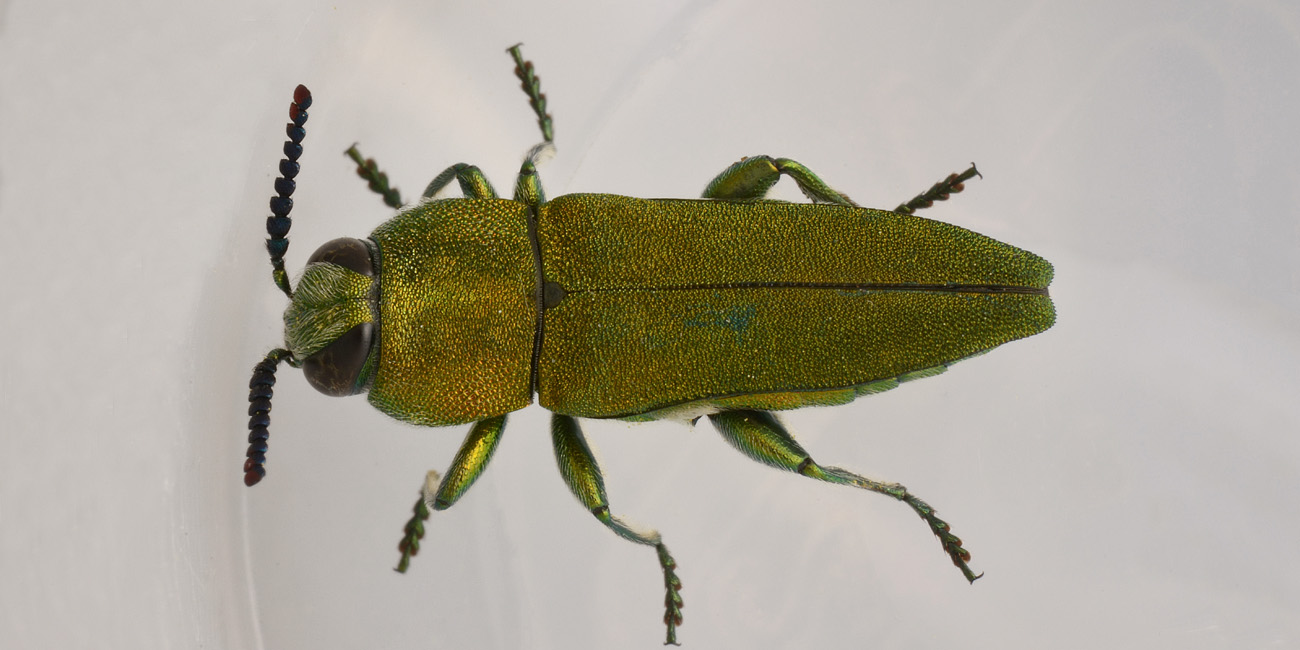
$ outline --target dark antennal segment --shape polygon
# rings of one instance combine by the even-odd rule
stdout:
[[[273,267],[273,281],[291,299],[292,292],[282,259],[288,247],[287,235],[291,226],[290,212],[293,206],[292,195],[296,187],[295,178],[301,168],[297,162],[303,151],[301,144],[306,134],[304,126],[308,118],[307,110],[312,102],[311,92],[303,85],[297,85],[289,112],[290,121],[286,126],[287,139],[283,146],[284,159],[279,162],[280,176],[273,182],[277,195],[271,198],[269,204],[272,214],[266,221],[268,236],[266,245]],[[255,366],[249,385],[249,445],[244,466],[246,486],[256,485],[265,475],[265,456],[268,446],[271,403],[276,369],[281,361],[289,360],[291,365],[295,365],[289,350],[276,348]]]
[[[304,125],[308,118],[307,110],[313,101],[309,88],[299,84],[294,93],[294,100],[289,109],[290,123],[286,124],[286,134],[288,138],[283,147],[284,158],[279,163],[280,177],[276,179],[274,185],[277,195],[271,198],[269,203],[272,216],[267,218],[267,230],[269,237],[266,245],[273,267],[273,278],[276,284],[287,296],[292,297],[292,292],[282,259],[288,247],[287,235],[291,226],[290,212],[293,206],[292,195],[296,187],[294,179],[301,168],[297,161],[303,151],[301,144],[306,135]]]
[[[290,354],[288,350],[277,348],[269,353],[266,358],[255,366],[249,385],[249,427],[247,459],[244,465],[244,481],[247,486],[253,486],[265,476],[265,457],[268,447],[271,402],[276,370],[280,362],[288,358]]]
[[[959,174],[951,174],[944,180],[934,185],[927,191],[918,195],[906,203],[900,205],[892,211],[904,214],[913,214],[918,210],[932,206],[934,201],[946,201],[951,194],[961,192],[964,188],[964,182],[978,176],[982,177],[972,162],[970,168]]]

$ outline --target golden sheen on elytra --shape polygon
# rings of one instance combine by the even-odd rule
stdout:
[[[816,463],[771,412],[844,403],[943,372],[949,365],[1050,328],[1056,316],[1048,291],[1054,269],[1044,258],[970,231],[913,214],[958,191],[978,173],[973,165],[891,211],[862,208],[796,161],[765,156],[748,157],[728,167],[708,184],[701,199],[643,199],[604,194],[576,194],[546,200],[535,166],[540,154],[551,148],[553,128],[537,75],[516,46],[509,49],[544,138],[522,164],[512,199],[501,199],[477,167],[458,163],[435,177],[420,200],[407,206],[375,163],[350,147],[360,175],[399,213],[364,239],[335,239],[316,250],[295,288],[290,287],[283,260],[311,93],[298,86],[267,228],[274,281],[292,301],[285,314],[287,347],[273,350],[255,367],[250,386],[249,448],[243,472],[250,487],[264,477],[275,371],[281,361],[300,368],[315,388],[328,395],[368,394],[371,404],[394,418],[426,427],[473,423],[447,473],[429,472],[398,547],[402,573],[419,550],[427,518],[459,500],[486,468],[505,428],[507,414],[537,401],[552,412],[551,436],[561,476],[585,509],[620,538],[654,547],[663,578],[666,643],[675,643],[682,603],[675,561],[657,531],[636,527],[612,513],[599,467],[576,418],[709,420],[728,443],[754,460],[813,479],[884,494],[906,503],[924,520],[963,575],[974,582],[969,553],[933,508],[902,486]],[[815,204],[795,204],[763,198],[780,177],[791,178]],[[466,198],[436,198],[454,180]]]

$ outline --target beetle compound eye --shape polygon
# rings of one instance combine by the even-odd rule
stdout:
[[[303,360],[303,368],[312,385],[325,394],[337,396],[356,394],[368,383],[365,370],[372,342],[376,335],[374,323],[378,317],[377,297],[378,279],[372,271],[371,259],[366,243],[356,239],[338,239],[324,245],[314,254],[300,278],[292,300],[285,312],[285,340],[295,359]]]
[[[368,248],[361,240],[353,238],[339,238],[328,242],[316,250],[308,260],[308,264],[322,262],[335,264],[370,277],[375,275],[374,269]]]
[[[355,326],[324,348],[303,361],[302,369],[308,382],[321,393],[332,396],[348,396],[363,392],[365,387],[359,380],[370,352],[374,329],[373,323],[365,322]]]

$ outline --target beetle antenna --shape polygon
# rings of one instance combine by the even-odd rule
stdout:
[[[972,161],[970,168],[959,174],[955,173],[951,174],[942,181],[933,185],[930,189],[907,202],[896,207],[893,211],[904,214],[912,214],[921,209],[931,207],[935,201],[946,201],[951,194],[958,193],[964,189],[964,182],[976,176],[983,178]]]
[[[289,109],[290,123],[286,124],[287,139],[283,147],[284,158],[279,163],[280,175],[273,184],[278,195],[272,197],[269,203],[272,216],[267,218],[267,231],[269,236],[266,245],[273,267],[273,278],[276,284],[288,297],[292,298],[292,291],[284,265],[283,258],[288,246],[287,235],[291,226],[290,212],[293,206],[292,195],[296,187],[294,179],[301,168],[297,161],[303,151],[301,144],[306,134],[304,125],[308,118],[307,110],[313,101],[309,88],[301,84],[295,89],[293,102]]]
[[[250,487],[258,483],[265,475],[265,457],[268,447],[271,402],[276,370],[280,362],[290,358],[291,354],[288,350],[278,348],[268,353],[267,357],[255,366],[249,385],[249,428],[247,458],[244,465],[244,484]]]

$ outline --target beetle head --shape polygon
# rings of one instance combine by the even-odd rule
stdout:
[[[320,392],[333,396],[345,396],[365,392],[373,379],[377,348],[376,341],[378,282],[370,246],[366,241],[350,238],[341,238],[326,243],[311,256],[293,294],[291,302],[284,315],[286,345],[295,359],[299,359],[308,382]]]

